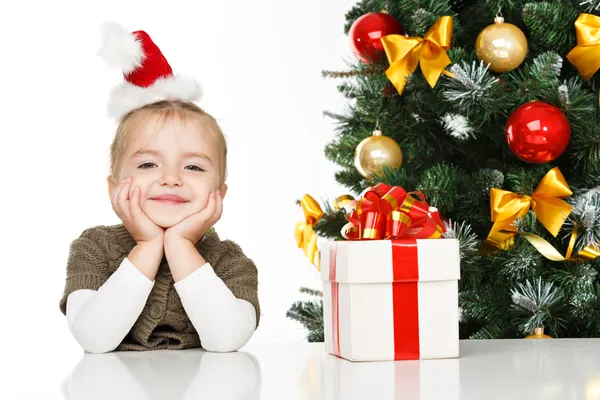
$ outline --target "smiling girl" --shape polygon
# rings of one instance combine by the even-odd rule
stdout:
[[[113,209],[123,223],[116,225],[102,225],[86,229],[71,243],[64,290],[59,306],[76,341],[88,352],[97,353],[124,350],[184,349],[198,347],[217,352],[234,351],[246,344],[259,324],[260,312],[257,291],[257,268],[234,241],[220,239],[212,226],[221,218],[224,198],[227,192],[227,145],[222,132],[214,118],[192,102],[200,96],[196,82],[174,75],[159,49],[144,31],[129,33],[116,24],[105,25],[105,42],[100,54],[109,62],[122,68],[126,81],[112,92],[109,109],[119,123],[111,148],[110,173],[108,177],[108,190]],[[115,50],[115,43],[121,43],[120,49]]]

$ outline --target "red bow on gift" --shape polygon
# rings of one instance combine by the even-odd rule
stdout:
[[[440,238],[445,231],[444,227],[437,209],[428,205],[423,194],[418,191],[408,193],[401,187],[380,183],[365,190],[359,199],[355,201],[354,207],[347,215],[348,223],[343,228],[341,233],[344,238],[350,240],[375,240],[409,238],[415,239]]]

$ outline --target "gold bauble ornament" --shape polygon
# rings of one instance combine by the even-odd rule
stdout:
[[[380,174],[384,167],[395,168],[400,168],[402,164],[402,152],[400,146],[392,139],[386,136],[383,136],[381,130],[376,129],[373,133],[373,135],[360,142],[355,151],[354,163],[357,170],[363,177],[368,178],[375,174]]]
[[[527,339],[550,339],[553,337],[544,334],[544,328],[540,327],[534,329],[534,333],[533,334],[526,337],[524,338]]]
[[[489,69],[498,73],[510,71],[520,66],[527,54],[528,48],[527,40],[525,34],[516,26],[509,23],[505,23],[503,17],[497,16],[494,20],[494,24],[487,26],[478,36],[476,42],[475,47],[478,58],[486,64],[489,64]]]

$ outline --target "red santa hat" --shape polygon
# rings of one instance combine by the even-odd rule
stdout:
[[[119,119],[129,111],[154,102],[167,99],[176,99],[193,102],[199,100],[202,95],[201,88],[198,82],[194,79],[175,74],[161,51],[146,32],[139,30],[130,33],[117,23],[111,22],[102,25],[102,44],[98,52],[99,56],[111,66],[120,68],[126,81],[111,90],[108,105],[109,116]]]

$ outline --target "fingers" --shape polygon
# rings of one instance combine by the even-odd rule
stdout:
[[[127,179],[125,179],[121,181],[114,190],[112,194],[111,201],[114,204],[112,205],[116,205],[116,204],[120,190],[124,184],[126,180]]]
[[[141,191],[142,189],[138,186],[134,186],[129,203],[129,212],[132,219],[132,223],[137,226],[140,225],[145,224],[146,221],[150,221],[154,225],[155,225],[147,216],[141,208],[140,202],[141,196]]]
[[[210,220],[213,215],[216,208],[216,204],[215,193],[211,192],[208,197],[207,205],[206,205],[205,209],[201,212],[206,220]]]
[[[222,196],[220,190],[217,190],[216,194],[215,209],[212,223],[215,223],[221,218],[223,206],[222,201]]]
[[[124,218],[128,221],[130,220],[130,214],[129,207],[127,203],[128,201],[132,178],[128,178],[122,186],[118,195],[117,203],[122,213]]]
[[[138,186],[134,186],[133,191],[129,204],[129,211],[132,218],[136,221],[140,221],[141,214],[140,201],[141,194],[141,190]]]
[[[203,211],[203,215],[212,227],[220,218],[222,213],[222,198],[221,194],[219,190],[215,192],[210,193],[208,203],[206,207]]]
[[[125,185],[128,179],[124,179],[114,190],[112,194],[111,201],[112,207],[119,217],[122,218],[123,216],[122,212],[120,208],[119,201],[122,190]]]

